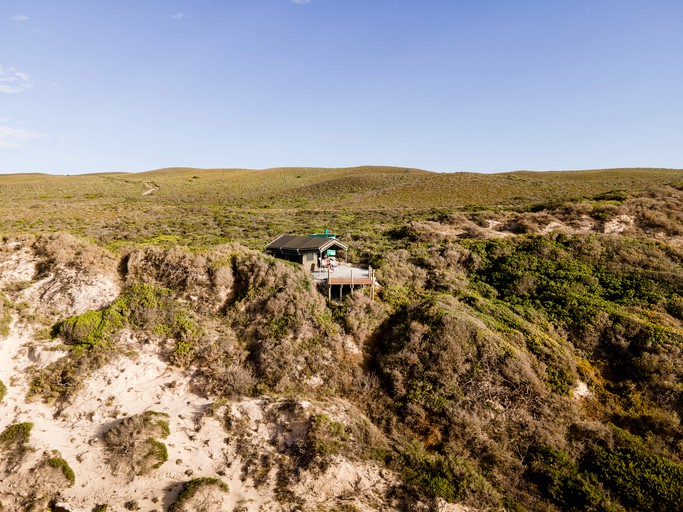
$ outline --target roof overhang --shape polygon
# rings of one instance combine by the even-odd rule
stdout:
[[[265,251],[283,254],[301,254],[314,252],[321,253],[330,249],[348,250],[348,245],[335,238],[328,238],[301,236],[281,235],[266,246]]]

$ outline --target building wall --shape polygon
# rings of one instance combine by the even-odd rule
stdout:
[[[276,258],[298,263],[304,264],[303,255],[289,254],[284,254],[279,252],[273,251],[267,251],[270,255]]]
[[[308,271],[315,271],[320,269],[320,253],[316,250],[300,254],[286,254],[273,250],[269,250],[268,253],[273,257],[299,263]]]
[[[315,252],[310,252],[303,255],[303,265],[305,269],[310,271],[314,271],[319,269],[319,255],[317,251]]]

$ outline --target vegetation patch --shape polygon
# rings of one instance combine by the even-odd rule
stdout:
[[[464,502],[471,505],[486,508],[499,506],[501,498],[497,493],[469,462],[452,457],[436,453],[429,453],[418,443],[412,443],[403,447],[399,455],[400,464],[404,480],[423,496],[429,498],[441,498],[450,502]]]
[[[48,466],[59,469],[70,484],[71,486],[75,485],[75,473],[69,465],[66,460],[58,457],[47,459]]]
[[[539,445],[530,450],[528,465],[528,476],[548,499],[564,510],[575,512],[587,510],[616,511],[621,510],[611,504],[608,495],[585,474],[580,472],[578,467],[565,452],[545,445]]]
[[[29,442],[31,431],[34,425],[30,422],[25,422],[8,426],[0,435],[0,445],[5,449],[22,448]]]
[[[113,334],[126,327],[150,331],[156,334],[184,340],[196,339],[202,332],[189,312],[178,304],[170,290],[145,284],[137,284],[128,289],[108,307],[101,311],[90,311],[78,316],[71,317],[55,325],[53,332],[54,336],[61,336],[67,344],[80,348],[89,349],[106,342],[110,342]]]
[[[6,395],[7,391],[7,389],[4,383],[0,380],[0,402],[2,402],[2,401]]]
[[[217,509],[211,508],[222,503],[222,498],[221,494],[225,494],[229,492],[229,487],[219,479],[211,477],[203,477],[188,481],[183,486],[176,500],[169,508],[169,512],[210,512]]]
[[[194,353],[193,343],[203,334],[193,315],[179,304],[170,290],[140,283],[128,289],[108,307],[100,311],[89,311],[57,323],[52,330],[53,337],[61,337],[70,351],[67,355],[38,372],[30,384],[29,396],[41,396],[48,401],[67,398],[77,391],[88,376],[108,362],[118,350],[114,342],[116,334],[124,327],[151,333],[161,338],[175,338],[180,348],[170,357],[176,364],[189,364]]]
[[[235,277],[235,299],[228,311],[228,318],[232,329],[239,339],[246,344],[248,366],[262,385],[262,390],[270,389],[281,391],[294,388],[294,383],[300,390],[306,378],[316,374],[327,375],[334,374],[341,343],[339,326],[335,323],[322,295],[316,289],[309,275],[299,266],[288,265],[269,257],[251,252],[235,254],[233,273]]]
[[[77,355],[104,342],[108,342],[113,334],[117,332],[126,325],[125,318],[117,308],[109,307],[102,311],[89,311],[80,315],[68,318],[54,327],[54,334],[62,337],[67,344],[74,347]]]
[[[310,418],[311,424],[305,439],[305,444],[302,459],[299,464],[303,467],[309,467],[313,464],[322,469],[326,468],[329,464],[330,457],[339,453],[349,446],[350,437],[349,434],[350,429],[342,423],[331,419],[326,414],[316,414]]]
[[[116,348],[109,343],[102,343],[87,349],[76,350],[39,370],[32,380],[29,388],[28,397],[38,396],[49,402],[57,400],[65,400],[82,388],[84,380],[98,369],[105,365],[116,353]]]
[[[9,335],[10,329],[11,319],[12,321],[11,312],[11,303],[4,294],[0,291],[0,337],[4,337]]]
[[[170,433],[166,414],[149,411],[145,413],[125,418],[120,423],[104,433],[103,437],[109,457],[108,461],[114,471],[132,477],[147,474],[153,470],[158,468],[169,459],[166,445],[155,438],[159,437],[165,439]]]
[[[612,449],[595,446],[584,458],[582,467],[589,474],[593,475],[627,507],[634,510],[644,510],[662,512],[679,509],[683,492],[683,466],[651,452],[641,445],[629,442],[630,446],[618,446]]]

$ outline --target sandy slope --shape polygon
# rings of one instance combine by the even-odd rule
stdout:
[[[246,510],[282,510],[274,495],[275,475],[270,476],[268,483],[257,488],[252,480],[243,476],[243,461],[236,453],[235,437],[229,436],[219,415],[207,416],[206,411],[211,402],[189,392],[190,378],[162,361],[152,345],[138,345],[138,352],[131,357],[121,356],[97,372],[70,404],[59,408],[37,401],[25,402],[29,384],[25,371],[47,347],[36,347],[29,329],[14,321],[9,337],[0,341],[0,378],[8,385],[8,394],[0,408],[0,431],[13,423],[29,421],[34,423],[30,444],[35,450],[21,466],[19,473],[28,471],[42,452],[56,450],[72,467],[76,475],[76,486],[63,490],[60,501],[74,511],[90,511],[95,504],[107,503],[115,510],[122,510],[126,502],[136,499],[143,510],[162,510],[173,502],[182,482],[201,476],[219,476],[231,488],[221,510],[232,510],[238,503]],[[121,418],[149,410],[168,414],[172,434],[165,440],[169,451],[169,460],[151,475],[131,479],[129,475],[113,475],[107,461],[101,435]],[[339,496],[354,501],[358,496],[358,510],[371,510],[383,503],[389,486],[395,479],[371,464],[352,462],[339,457],[324,474],[308,474],[292,490],[304,500],[322,503],[334,502]],[[244,418],[247,426],[246,434],[253,451],[275,453],[283,439],[305,433],[306,425],[299,431],[284,431],[285,419],[272,421],[279,401],[263,398],[228,404],[229,412],[235,419]],[[0,497],[16,492],[20,479],[5,479],[0,484]],[[315,409],[311,404],[302,401],[300,410],[306,412]],[[299,421],[307,422],[308,414],[303,414]],[[131,348],[136,340],[131,336]]]

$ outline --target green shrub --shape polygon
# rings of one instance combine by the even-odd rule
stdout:
[[[177,341],[173,351],[170,357],[170,361],[174,364],[183,367],[189,366],[196,356],[196,352],[192,343],[184,341]]]
[[[0,338],[8,335],[10,331],[11,319],[12,321],[11,312],[11,303],[1,291],[0,294]]]
[[[198,493],[200,489],[208,487],[214,487],[220,491],[225,493],[229,493],[229,487],[219,479],[210,477],[204,477],[191,480],[185,483],[176,500],[167,511],[170,512],[178,512],[182,509],[183,505]]]
[[[177,350],[171,357],[173,363],[185,365],[190,363],[195,352],[192,343],[201,336],[202,332],[193,315],[175,300],[170,290],[140,284],[130,288],[123,293],[108,307],[100,311],[89,311],[83,314],[70,317],[54,325],[52,331],[52,337],[61,336],[71,349],[68,355],[40,370],[31,382],[29,396],[39,395],[48,401],[67,398],[80,388],[82,381],[105,364],[117,350],[112,341],[117,332],[126,327],[177,339]]]
[[[595,447],[585,456],[583,465],[586,471],[592,474],[618,497],[625,506],[637,510],[662,512],[680,509],[683,495],[683,465],[677,464],[663,457],[648,452],[642,448],[634,446],[627,447],[623,446],[610,449]]]
[[[166,445],[156,439],[157,437],[166,438],[170,434],[170,430],[166,414],[148,411],[144,413],[128,417],[104,433],[103,437],[109,457],[108,460],[114,471],[118,471],[129,476],[144,475],[161,466],[168,460],[168,453]]]
[[[546,379],[548,384],[552,391],[563,396],[568,396],[573,382],[572,374],[564,368],[560,367],[548,367],[546,370]]]
[[[414,488],[421,494],[431,498],[441,498],[449,502],[464,502],[484,508],[497,508],[500,504],[500,496],[480,474],[470,462],[440,453],[428,453],[420,443],[410,443],[403,446],[399,453],[399,457],[402,475],[405,482]]]
[[[66,399],[82,387],[83,382],[88,376],[108,362],[116,352],[115,348],[109,343],[100,343],[88,348],[83,347],[73,351],[42,369],[35,375],[30,384],[28,397],[40,396],[47,401]]]
[[[663,304],[677,292],[683,273],[676,257],[659,245],[635,240],[557,235],[553,238],[540,236],[527,236],[504,240],[464,241],[465,246],[480,258],[478,267],[473,270],[473,277],[495,288],[501,299],[511,304],[522,304],[546,312],[551,319],[569,327],[576,336],[580,337],[601,311],[611,313],[619,311],[621,305]]]
[[[625,190],[613,190],[602,193],[593,196],[592,199],[596,201],[613,201],[622,202],[629,198],[629,192]]]
[[[168,416],[167,414],[149,410],[144,413],[144,417],[147,421],[151,422],[157,426],[160,430],[160,436],[165,439],[170,435],[170,428],[169,423],[167,420]]]
[[[60,458],[51,458],[47,460],[47,464],[51,467],[60,469],[65,477],[70,483],[72,487],[75,483],[75,473],[69,465],[64,459]]]
[[[80,315],[71,317],[56,325],[53,332],[63,337],[67,344],[73,345],[79,349],[89,349],[103,342],[109,341],[110,337],[116,332],[125,326],[125,317],[118,311],[111,306],[102,311],[89,311]]]
[[[538,445],[529,450],[527,475],[539,488],[543,495],[566,511],[575,512],[590,510],[611,511],[615,509],[603,491],[592,483],[588,477],[580,472],[578,467],[565,452],[558,450],[546,445]]]
[[[122,328],[127,327],[148,330],[160,335],[172,337],[183,341],[195,339],[201,334],[201,330],[194,320],[192,315],[175,301],[172,291],[145,284],[137,284],[128,289],[109,306],[101,311],[89,311],[81,315],[71,317],[55,325],[53,335],[63,337],[66,343],[81,348],[89,349],[101,343],[110,341],[112,336]]]
[[[152,465],[152,469],[157,469],[164,463],[168,461],[168,450],[166,446],[163,442],[158,441],[153,438],[149,438],[147,441],[150,446],[150,451],[148,452],[148,456],[159,461]]]
[[[349,436],[346,430],[346,426],[342,423],[332,420],[324,414],[316,414],[311,419],[311,426],[306,439],[306,448],[311,450],[314,456],[322,458],[339,453],[349,440]]]
[[[6,395],[7,391],[7,389],[4,383],[0,380],[0,402],[2,402],[2,401]]]
[[[34,425],[30,422],[25,422],[8,426],[0,435],[0,443],[5,449],[15,446],[22,446],[29,442],[31,431]]]

